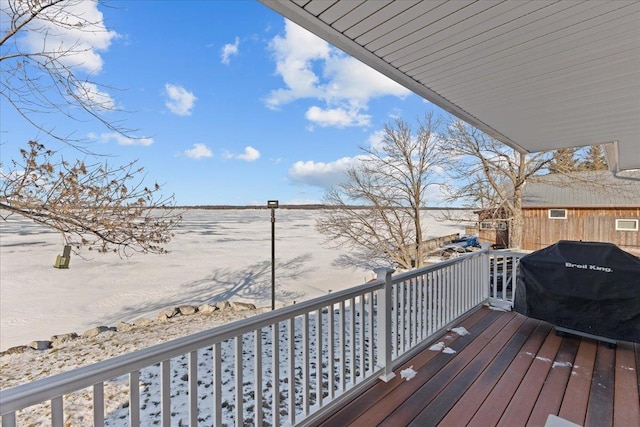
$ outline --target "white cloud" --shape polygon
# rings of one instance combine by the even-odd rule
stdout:
[[[244,153],[240,155],[237,156],[238,159],[247,161],[249,162],[257,160],[260,156],[260,152],[254,148],[250,146],[247,146]]]
[[[135,138],[127,137],[121,134],[114,132],[109,133],[103,133],[99,135],[93,134],[89,134],[89,138],[100,141],[102,143],[108,143],[112,141],[116,142],[118,145],[129,146],[133,145],[142,146],[150,146],[154,142],[152,138],[145,137]]]
[[[401,97],[409,95],[410,91],[364,64],[342,53],[323,40],[288,20],[285,20],[285,32],[283,36],[275,36],[269,45],[276,62],[276,73],[282,77],[286,87],[272,91],[265,101],[269,108],[276,109],[285,104],[300,99],[318,99],[325,103],[326,107],[312,107],[307,113],[307,118],[320,126],[365,126],[369,124],[369,116],[363,114],[371,98],[390,95]]]
[[[103,60],[98,51],[106,51],[111,43],[119,35],[114,31],[108,30],[105,26],[102,12],[98,9],[99,2],[95,1],[83,1],[79,2],[63,2],[51,6],[45,9],[41,18],[35,19],[27,25],[29,30],[20,41],[23,52],[62,51],[70,50],[72,53],[64,55],[61,60],[66,66],[73,67],[88,73],[97,73],[103,68]],[[24,2],[24,8],[29,7],[30,2]],[[65,25],[56,25],[52,22],[63,22]],[[19,2],[15,4],[20,8],[23,3]]]
[[[358,109],[347,110],[340,108],[323,109],[316,106],[312,106],[306,112],[305,117],[310,121],[319,126],[324,127],[334,126],[335,127],[342,128],[350,126],[367,126],[370,122],[370,115],[360,114]]]
[[[237,36],[233,44],[225,44],[221,50],[221,62],[227,66],[230,62],[230,57],[238,54],[239,50],[239,39]]]
[[[209,158],[213,156],[211,150],[204,144],[198,143],[193,144],[193,148],[185,150],[184,153],[187,157],[195,159],[205,158]]]
[[[352,104],[366,103],[372,98],[390,95],[400,97],[404,97],[412,93],[407,89],[363,63],[351,57],[346,56],[342,54],[330,56],[325,63],[324,72],[324,76],[328,81],[326,87],[327,94],[331,98],[347,98]]]
[[[175,114],[181,116],[187,116],[191,115],[194,104],[197,99],[193,93],[188,91],[182,86],[165,83],[165,92],[168,98],[165,104],[168,109]]]
[[[382,150],[384,146],[384,142],[385,132],[384,130],[379,130],[374,132],[369,136],[368,140],[370,147],[374,149],[375,150]]]
[[[224,151],[223,157],[229,159],[236,159],[243,160],[248,162],[252,162],[258,159],[261,155],[259,151],[251,146],[247,146],[242,154],[235,154],[228,151]]]
[[[98,110],[112,110],[116,107],[115,102],[108,93],[100,90],[95,83],[83,82],[82,86],[76,91],[76,95],[87,103],[96,106]]]
[[[277,36],[271,41],[270,46],[276,61],[276,73],[282,77],[287,88],[273,91],[265,103],[271,108],[276,108],[283,104],[305,97],[321,97],[323,91],[317,87],[319,79],[313,69],[313,61],[329,58],[330,48],[328,43],[290,21],[285,19],[285,37]]]
[[[304,185],[315,186],[325,188],[331,187],[341,183],[346,179],[345,171],[349,168],[359,162],[361,157],[344,157],[333,162],[326,163],[322,162],[306,161],[298,161],[288,170],[288,176],[292,183],[300,185]]]

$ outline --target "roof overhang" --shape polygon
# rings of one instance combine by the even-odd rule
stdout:
[[[613,170],[640,169],[640,1],[535,1],[519,2],[486,0],[474,1],[442,1],[282,0],[278,1],[260,0],[267,6],[445,110],[514,148],[524,152],[535,152],[608,143],[607,154]]]

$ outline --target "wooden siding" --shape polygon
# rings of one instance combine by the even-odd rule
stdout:
[[[615,231],[615,219],[640,219],[640,208],[566,208],[567,214],[567,219],[548,219],[548,208],[524,208],[523,212],[524,216],[524,228],[522,250],[537,250],[555,243],[559,240],[574,240],[606,242],[615,244],[624,250],[635,251],[640,250],[640,231]]]

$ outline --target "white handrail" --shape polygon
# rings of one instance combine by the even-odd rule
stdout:
[[[519,258],[522,254],[482,250],[419,269],[391,276],[392,271],[380,270],[375,281],[205,331],[9,389],[0,391],[0,411],[3,427],[15,426],[21,410],[46,402],[52,402],[51,425],[61,425],[64,417],[63,396],[93,386],[94,425],[105,425],[104,388],[109,381],[127,375],[130,383],[121,393],[129,396],[129,425],[137,425],[146,415],[141,412],[139,382],[144,369],[160,365],[160,422],[166,426],[171,424],[171,384],[172,360],[185,359],[188,398],[186,420],[193,425],[199,418],[199,393],[211,394],[213,409],[211,424],[227,422],[243,425],[247,411],[256,419],[255,424],[290,425],[306,422],[355,389],[374,378],[390,379],[399,362],[417,350],[436,333],[476,306],[492,298],[511,305]],[[232,377],[233,397],[224,403],[222,382],[225,371]],[[199,378],[198,365],[205,362],[211,365],[212,374],[207,378]],[[199,382],[211,383],[206,390],[199,388]]]

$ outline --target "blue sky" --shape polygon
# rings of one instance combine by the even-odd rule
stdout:
[[[116,110],[104,113],[107,119],[122,122],[137,139],[127,139],[110,131],[95,121],[71,121],[62,117],[46,117],[47,124],[92,140],[91,151],[109,155],[110,163],[125,163],[137,159],[146,171],[148,180],[163,184],[163,193],[174,194],[179,205],[212,204],[248,205],[265,204],[269,198],[292,204],[320,202],[326,187],[338,181],[342,172],[360,152],[359,148],[375,141],[384,125],[398,117],[415,124],[417,119],[436,107],[307,32],[256,1],[107,1],[103,6],[87,1],[79,6],[108,30],[83,34],[81,43],[87,50],[76,64],[79,74],[91,73],[91,79],[103,85],[95,88],[94,95]],[[18,148],[32,138],[47,143],[47,138],[25,122],[0,98],[0,132],[2,163],[16,157]],[[80,153],[60,148],[67,159]],[[436,204],[438,198],[434,194],[428,205]]]

